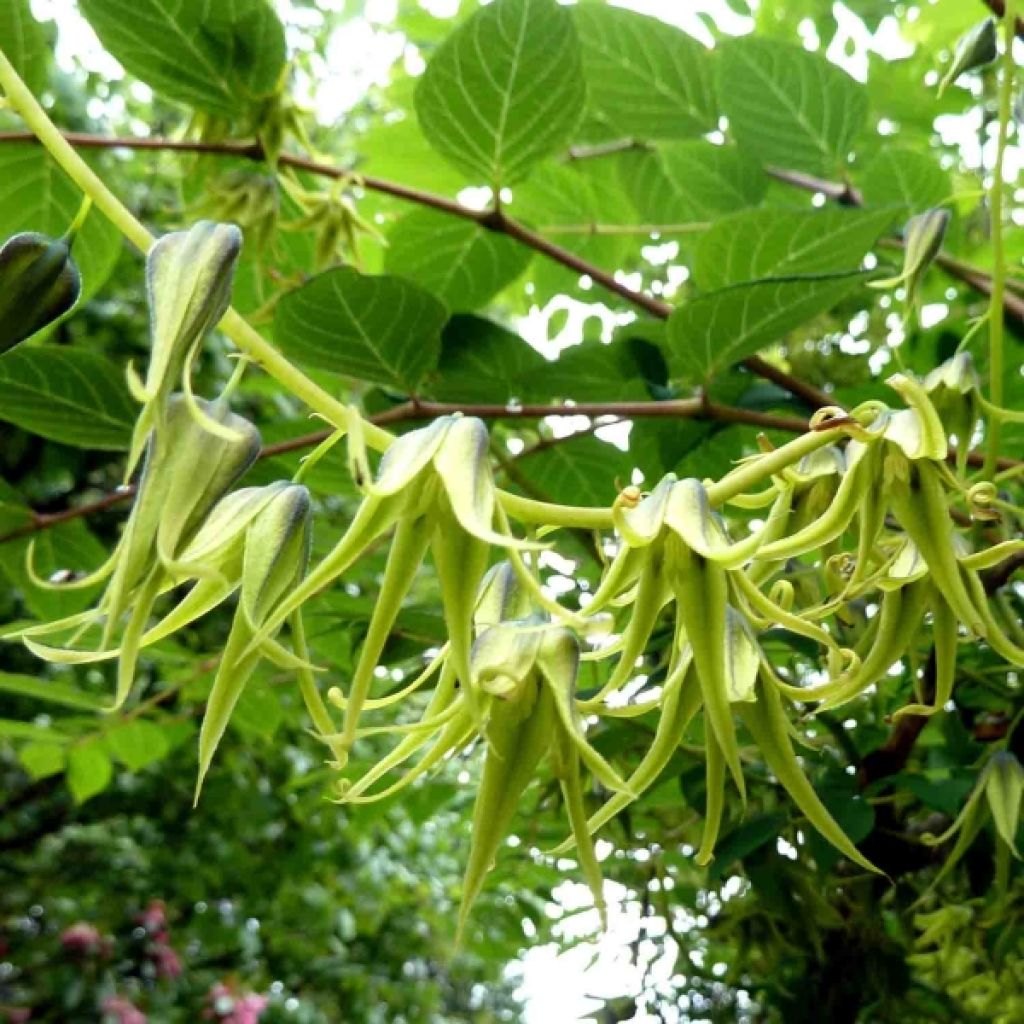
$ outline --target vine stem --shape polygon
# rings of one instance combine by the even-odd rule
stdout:
[[[989,392],[992,405],[1003,407],[1004,347],[1005,326],[1003,315],[1003,304],[1006,286],[1006,259],[1003,228],[1004,182],[1005,157],[1012,115],[1013,89],[1015,77],[1013,46],[1016,35],[1016,14],[1017,0],[1005,0],[1003,16],[1004,51],[1001,64],[1002,77],[999,92],[997,149],[990,192],[991,235],[993,255],[991,305],[989,317]],[[995,472],[999,450],[1001,423],[997,417],[990,417],[983,473],[991,477]]]

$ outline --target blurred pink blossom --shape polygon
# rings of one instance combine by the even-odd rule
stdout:
[[[102,1001],[101,1008],[110,1024],[148,1024],[148,1017],[140,1010],[128,999],[118,996],[108,996]]]
[[[267,997],[253,993],[238,995],[228,985],[218,982],[210,990],[208,997],[210,1005],[203,1013],[204,1019],[215,1021],[219,1024],[257,1024],[268,1003]]]
[[[102,935],[95,927],[85,922],[76,922],[65,929],[60,936],[60,942],[63,949],[71,954],[80,955],[92,955],[104,951],[106,944]]]

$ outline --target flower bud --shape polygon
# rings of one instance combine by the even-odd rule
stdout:
[[[906,290],[906,303],[909,309],[915,304],[919,285],[925,273],[934,261],[940,251],[951,216],[949,210],[941,207],[928,210],[911,218],[906,224],[903,232],[904,248],[904,260],[902,272],[894,278],[871,282],[871,286],[877,288],[891,288],[903,285]]]
[[[235,225],[201,221],[187,231],[171,233],[160,238],[149,252],[147,259],[147,291],[151,324],[151,354],[145,381],[145,391],[150,400],[167,394],[180,377],[188,351],[223,317],[229,304],[235,265],[242,245],[242,234]]]
[[[1021,800],[1024,795],[1024,767],[1013,754],[1007,751],[998,751],[992,755],[985,773],[985,791],[993,821],[1000,836],[1014,854],[1018,856],[1015,844],[1019,821]]]
[[[212,419],[231,428],[235,440],[209,432],[194,417],[185,396],[178,394],[170,396],[165,421],[157,426],[151,436],[136,503],[125,530],[124,547],[115,576],[118,596],[111,614],[119,614],[118,608],[130,589],[151,569],[157,556],[172,563],[218,501],[255,460],[260,450],[260,435],[255,426],[220,403],[197,400],[205,413]]]
[[[254,629],[265,619],[268,613],[304,576],[308,565],[311,541],[311,504],[308,490],[303,485],[291,484],[279,491],[256,515],[247,532],[241,584],[241,609]]]
[[[7,240],[0,249],[0,353],[7,351],[53,322],[73,307],[81,291],[80,275],[70,255],[70,242],[67,238],[53,239],[36,232],[19,233]]]
[[[959,38],[956,44],[951,62],[939,84],[938,91],[939,95],[962,74],[981,68],[995,61],[998,55],[996,20],[991,17],[976,25]]]

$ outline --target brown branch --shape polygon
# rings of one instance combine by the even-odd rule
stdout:
[[[800,418],[744,409],[698,399],[683,399],[666,401],[515,405],[442,403],[413,399],[367,417],[371,422],[383,426],[397,423],[419,421],[456,413],[492,420],[528,420],[560,415],[567,416],[612,417],[617,419],[660,418],[703,419],[730,424],[742,424],[799,433],[808,429],[807,421]],[[29,522],[1,536],[0,544],[30,536],[70,521],[95,515],[131,500],[137,490],[133,483],[94,501],[52,513],[32,513]],[[329,428],[266,445],[260,452],[260,460],[314,447],[332,434]]]
[[[987,7],[996,15],[1000,18],[1005,17],[1005,0],[983,0]],[[1024,17],[1018,17],[1016,20],[1016,33],[1018,37],[1024,38]]]

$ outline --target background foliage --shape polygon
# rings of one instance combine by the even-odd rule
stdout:
[[[894,342],[906,367],[921,374],[952,354],[991,292],[991,237],[984,187],[994,159],[995,72],[970,74],[938,98],[934,87],[960,34],[987,14],[981,1],[781,0],[695,5],[687,29],[599,1],[564,7],[551,0],[448,4],[333,2],[90,0],[55,6],[0,0],[0,46],[112,188],[158,233],[204,217],[238,222],[247,237],[234,295],[236,305],[330,392],[401,428],[453,406],[490,418],[502,486],[555,501],[609,505],[619,482],[722,475],[764,435],[777,444],[801,427],[822,388],[843,404],[886,397]],[[564,866],[541,854],[563,837],[553,785],[535,786],[478,909],[466,948],[452,959],[453,923],[477,758],[460,759],[399,800],[342,811],[324,800],[328,777],[290,680],[267,670],[248,687],[197,811],[190,810],[196,725],[230,618],[224,611],[146,653],[133,701],[117,715],[97,715],[113,683],[103,667],[47,671],[16,645],[0,648],[0,1018],[131,1021],[124,999],[155,1020],[368,1021],[502,1020],[518,1016],[505,966],[526,945],[588,933],[589,923],[559,931],[550,901]],[[1018,677],[980,646],[961,657],[954,709],[915,729],[887,718],[912,688],[910,659],[892,689],[810,722],[803,760],[824,803],[893,883],[857,874],[805,826],[763,767],[749,764],[750,808],[730,805],[715,862],[702,870],[691,860],[703,807],[702,758],[681,747],[658,785],[603,832],[604,869],[619,900],[644,916],[630,951],[640,970],[636,990],[607,993],[602,1020],[920,1021],[1019,1020],[1024,1004],[1024,937],[1018,864],[994,860],[991,827],[984,827],[934,903],[917,907],[942,858],[916,838],[945,826],[961,809],[987,744],[1004,738],[1021,705]],[[44,336],[0,357],[0,568],[4,619],[59,616],[86,607],[96,594],[34,588],[23,567],[30,535],[41,571],[96,568],[116,538],[124,507],[117,491],[135,412],[122,367],[147,355],[141,259],[95,211],[74,246],[85,289],[76,311]],[[0,238],[25,229],[61,234],[78,209],[79,191],[1,109]],[[866,269],[900,262],[898,231],[909,215],[948,201],[954,216],[939,266],[923,283],[921,326],[904,322],[899,301],[866,287]],[[383,558],[369,559],[310,609],[309,640],[335,683],[346,680],[373,604]],[[259,484],[293,473],[311,429],[304,407],[266,376],[248,373],[236,401],[271,447],[245,480]],[[422,574],[385,653],[395,681],[416,668],[419,649],[444,640],[435,579]],[[342,459],[334,456],[308,475],[318,504],[316,552],[329,550],[357,501]],[[1022,407],[1023,232],[1008,233],[1006,406]],[[589,536],[578,537],[574,558],[547,564],[548,583],[562,594],[591,588],[600,570]],[[602,725],[593,743],[627,763],[641,755],[654,725],[642,719]],[[213,393],[232,372],[222,341],[210,342],[196,390]],[[781,664],[800,656],[788,636],[770,648]],[[1005,428],[1004,452],[1020,454],[1020,427]],[[103,47],[71,60],[91,30]],[[644,670],[657,681],[659,645]],[[970,349],[984,374],[986,347]]]

